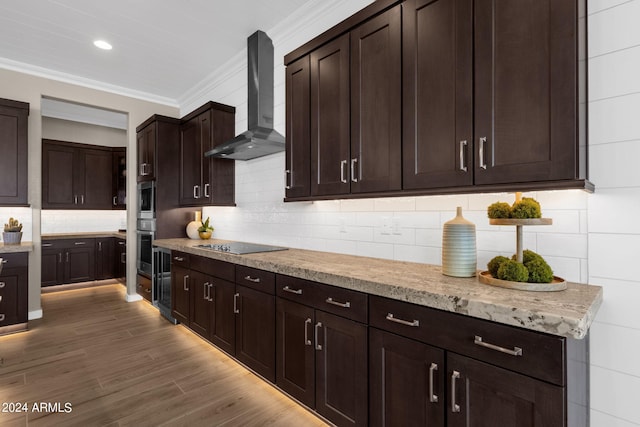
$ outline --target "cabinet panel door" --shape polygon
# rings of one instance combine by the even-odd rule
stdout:
[[[63,258],[64,254],[62,249],[42,249],[41,266],[41,286],[49,286],[62,284],[64,279],[63,270]]]
[[[115,243],[113,238],[96,239],[96,280],[110,279],[114,277],[114,271]]]
[[[314,360],[315,352],[313,342],[314,309],[304,305],[282,299],[277,297],[276,302],[276,385],[311,409],[315,407],[315,365]]]
[[[27,134],[28,108],[15,108],[0,106],[0,150],[2,154],[0,158],[0,205],[12,205],[27,204],[27,155],[28,149]]]
[[[172,280],[171,284],[172,316],[185,325],[189,325],[190,307],[190,295],[189,291],[190,287],[190,270],[172,264]]]
[[[19,277],[17,273],[13,273],[6,271],[0,278],[0,327],[2,326],[19,323],[18,314],[18,297]]]
[[[208,276],[200,272],[191,270],[190,291],[191,296],[190,317],[189,327],[194,331],[206,339],[209,339],[210,329],[211,331],[212,314],[211,312],[212,304],[209,300],[211,293],[210,287],[211,281]]]
[[[77,160],[76,149],[72,147],[48,143],[43,141],[43,155],[42,200],[43,208],[77,208],[76,201],[77,194],[74,190],[74,181],[75,167]]]
[[[310,56],[306,56],[286,67],[286,162],[285,183],[286,197],[298,197],[309,196],[310,192],[310,70]]]
[[[180,160],[180,205],[197,204],[199,192],[202,191],[201,187],[202,183],[202,169],[203,157],[200,133],[201,132],[200,119],[199,115],[181,125]]]
[[[402,118],[401,91],[402,87],[401,34],[401,5],[397,6],[351,31],[351,154],[349,160],[351,193],[397,190],[401,190],[401,124]]]
[[[314,51],[310,54],[311,98],[311,195],[328,195],[349,193],[350,189],[348,178],[348,173],[350,154],[350,127],[349,54],[349,35],[346,34]]]
[[[203,204],[210,203],[214,205],[235,205],[235,161],[228,159],[209,158],[207,159],[203,157],[204,161],[203,180]],[[213,148],[232,139],[235,135],[235,113],[231,113],[227,111],[212,109],[211,112],[210,139],[210,143],[204,147],[203,154],[210,149],[205,147]],[[203,134],[203,138],[207,137]]]
[[[112,172],[113,168],[112,163],[112,154],[110,151],[94,150],[82,150],[84,159],[84,172],[82,186],[84,189],[80,202],[82,208],[91,209],[111,209],[112,205]]]
[[[112,209],[126,209],[126,178],[127,174],[126,155],[126,148],[122,147],[123,148],[114,148],[112,155]]]
[[[236,286],[237,299],[236,328],[236,358],[271,382],[275,382],[275,297],[243,286]]]
[[[236,315],[233,310],[237,305],[237,298],[234,297],[235,293],[235,284],[225,280],[213,278],[212,282],[214,285],[214,305],[213,322],[211,334],[211,341],[218,347],[233,356],[236,350]]]
[[[155,156],[156,134],[156,123],[147,126],[139,132],[137,134],[137,158],[138,162],[137,167],[137,182],[148,181],[155,179]]]
[[[316,310],[316,322],[314,326],[317,331],[316,364],[316,411],[338,425],[367,425],[368,413],[368,404],[367,327],[354,321]]]
[[[526,0],[519,2],[504,0],[480,0],[475,2],[475,80],[476,84],[475,109],[476,114],[475,127],[478,159],[475,169],[476,184],[509,183],[566,179],[575,179],[577,136],[577,19],[576,2],[572,0]]]
[[[66,263],[65,270],[65,283],[74,283],[95,280],[95,248],[93,243],[88,247],[84,246],[71,248],[65,250]]]
[[[446,396],[445,391],[445,376],[444,351],[428,345],[370,327],[369,343],[370,385],[369,391],[370,401],[370,426],[400,425],[405,426],[444,426],[444,421]]]
[[[403,188],[408,189],[420,189],[471,185],[473,181],[473,87],[473,69],[472,0],[409,0],[403,4],[403,128]]]
[[[496,425],[496,420],[499,420],[500,425],[542,427],[564,426],[566,422],[566,400],[563,388],[453,353],[447,353],[447,379],[451,388],[449,392],[451,397],[447,405],[448,426],[453,427],[491,427]],[[452,409],[457,404],[456,411]]]

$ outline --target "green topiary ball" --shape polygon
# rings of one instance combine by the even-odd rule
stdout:
[[[508,203],[502,202],[497,202],[490,205],[487,210],[488,217],[492,219],[506,218],[510,218],[511,214],[511,207]]]
[[[531,198],[523,197],[520,202],[515,202],[512,207],[511,212],[511,217],[519,219],[541,218],[541,208],[539,203],[535,199]]]
[[[536,259],[543,260],[542,256],[530,250],[526,249],[523,252],[523,262],[522,262],[525,266],[530,262]],[[511,258],[512,260],[516,260],[516,254],[514,254]]]
[[[504,261],[508,261],[508,258],[507,258],[503,256],[497,256],[492,259],[491,259],[487,265],[487,268],[493,277],[497,277],[498,273],[498,270],[500,266]]]
[[[528,282],[533,283],[548,283],[552,282],[553,278],[553,272],[549,265],[540,257],[532,260],[525,264],[525,265],[529,272]]]
[[[500,266],[498,270],[497,275],[498,279],[511,281],[518,282],[527,282],[529,277],[529,273],[528,269],[524,265],[513,260],[505,260]]]

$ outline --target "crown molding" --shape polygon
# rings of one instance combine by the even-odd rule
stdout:
[[[42,67],[11,60],[0,57],[0,68],[18,72],[34,76],[101,91],[149,102],[165,105],[176,108],[179,107],[177,100],[152,94],[145,92],[127,88],[98,81],[71,74],[65,73]]]

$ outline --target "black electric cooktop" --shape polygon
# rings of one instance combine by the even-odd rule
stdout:
[[[249,254],[254,253],[287,250],[287,248],[283,247],[274,246],[242,242],[228,242],[223,244],[205,244],[197,245],[197,247],[210,250],[235,254]]]

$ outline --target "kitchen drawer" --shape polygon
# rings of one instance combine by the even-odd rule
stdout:
[[[399,301],[376,296],[369,296],[370,325],[391,332],[451,351],[458,353],[559,385],[564,385],[566,381],[566,373],[564,367],[566,338],[554,336],[457,314]]]
[[[274,294],[275,292],[275,273],[249,267],[237,265],[236,267],[235,280],[236,284],[242,285],[251,288],[267,293]]]
[[[3,260],[3,269],[22,267],[28,267],[28,253],[0,253],[0,256]],[[0,272],[0,278],[2,275]]]
[[[150,279],[144,276],[137,275],[137,284],[136,289],[137,293],[150,302],[151,302],[152,298],[152,283]]]
[[[171,254],[171,264],[173,265],[182,267],[188,269],[190,268],[190,255],[186,253],[177,251],[172,251]]]
[[[42,240],[42,249],[65,249],[77,247],[91,247],[95,246],[95,238],[80,238],[76,239],[58,239]]]
[[[199,256],[190,255],[190,268],[205,274],[227,280],[233,282],[235,279],[235,265],[231,263]]]
[[[19,292],[18,287],[18,275],[13,275],[1,276],[0,274],[0,327],[3,326],[18,323],[18,296]]]
[[[276,292],[278,296],[307,305],[320,310],[358,321],[362,323],[367,323],[367,295],[359,292],[288,276],[282,275],[277,275],[277,280]]]

